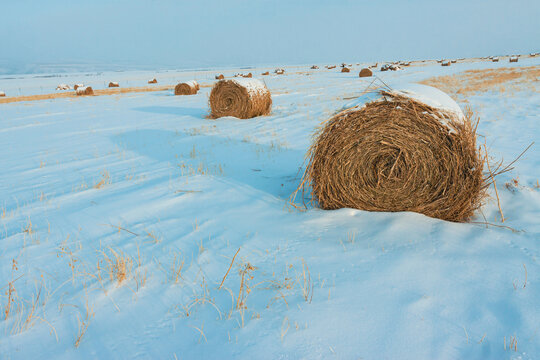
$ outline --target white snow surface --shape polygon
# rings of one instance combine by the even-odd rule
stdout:
[[[301,212],[286,205],[304,170],[304,158],[317,128],[352,98],[358,97],[373,80],[323,68],[307,73],[311,65],[286,67],[286,75],[270,75],[264,79],[273,99],[272,114],[247,121],[233,118],[207,119],[210,87],[203,87],[197,96],[179,97],[165,91],[0,104],[0,359],[507,359],[540,359],[540,147],[534,144],[509,172],[497,177],[498,195],[506,220],[502,224],[493,187],[489,188],[490,197],[471,223],[450,223],[414,213],[381,213],[347,209],[326,211],[311,207]],[[482,119],[477,130],[494,160],[512,160],[532,142],[540,143],[539,108],[540,94],[538,81],[507,87],[505,92],[489,91],[454,98],[460,106],[469,104]],[[196,78],[203,85],[212,85],[217,70],[194,72],[141,72],[71,74],[60,81],[68,83],[84,82],[96,89],[105,88],[112,76],[128,86],[142,86],[153,76],[166,85]],[[520,63],[473,62],[444,67],[434,62],[425,66],[412,65],[403,71],[376,73],[386,84],[410,84],[434,76],[454,74],[465,70],[503,67],[540,66],[540,58],[520,58]],[[58,78],[45,76],[0,77],[0,88],[14,95],[54,92]],[[119,284],[106,270],[114,254],[131,258],[127,278]],[[227,77],[247,69],[218,70]],[[256,75],[272,68],[248,69]],[[4,313],[9,302],[11,306],[7,320]],[[483,226],[484,217],[495,226]],[[254,78],[234,81],[254,83]]]

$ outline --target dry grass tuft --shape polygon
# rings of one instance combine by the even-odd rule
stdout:
[[[469,70],[454,75],[442,76],[430,78],[421,82],[423,84],[435,87],[449,94],[469,95],[480,92],[489,91],[506,91],[506,87],[510,84],[518,84],[522,90],[525,84],[529,84],[532,91],[538,91],[534,86],[540,76],[540,66],[531,66],[531,67],[487,69],[485,70]]]

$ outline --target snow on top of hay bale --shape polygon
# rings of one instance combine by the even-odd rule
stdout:
[[[250,95],[251,96],[257,95],[264,94],[268,92],[268,90],[265,85],[261,80],[254,78],[236,78],[230,80],[232,81],[246,88],[246,89]]]
[[[509,62],[518,62],[518,58],[517,56],[513,56],[509,58]]]
[[[108,87],[119,87],[119,83],[117,82],[109,82]]]
[[[80,87],[84,87],[84,84],[80,83],[82,84],[75,84],[73,87],[74,90],[76,90]]]
[[[155,78],[151,78],[153,79],[148,80],[148,84],[153,84],[157,83],[157,79]]]
[[[69,85],[65,84],[59,84],[56,89],[57,90],[71,90],[71,87]]]
[[[85,95],[93,95],[94,93],[92,87],[88,86],[80,86],[74,91],[76,91],[76,95],[82,96]]]
[[[451,133],[453,131],[449,126],[449,121],[448,117],[451,117],[453,121],[459,121],[461,122],[465,120],[465,116],[459,105],[449,96],[439,89],[425,85],[412,83],[400,84],[389,90],[382,90],[391,97],[386,97],[381,90],[368,92],[362,95],[358,98],[345,104],[343,109],[355,107],[363,107],[368,103],[378,101],[392,101],[391,96],[402,97],[406,97],[441,111],[442,112],[439,120],[441,124],[449,128]]]
[[[0,92],[0,97],[5,97],[6,96],[5,92],[1,91]]]

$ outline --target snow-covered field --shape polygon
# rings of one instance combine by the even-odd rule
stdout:
[[[469,105],[480,115],[479,142],[485,141],[493,159],[512,160],[533,141],[537,142],[515,165],[514,170],[497,178],[500,201],[506,220],[502,224],[493,188],[482,211],[488,222],[513,228],[444,222],[413,213],[373,213],[350,209],[323,211],[312,207],[303,213],[287,205],[289,197],[298,185],[305,155],[316,127],[364,90],[373,79],[359,79],[356,65],[350,73],[305,67],[285,67],[286,75],[262,77],[271,92],[274,106],[271,115],[247,120],[228,118],[207,120],[209,86],[193,96],[173,96],[171,91],[0,104],[0,316],[0,359],[230,359],[540,359],[540,122],[540,84],[536,78],[519,92],[484,91],[456,98],[461,106]],[[60,78],[31,77],[0,79],[0,88],[10,96],[51,92],[60,83],[82,83],[98,88],[111,81],[119,81],[121,86],[142,86],[155,75],[161,84],[194,79],[207,86],[219,72],[229,75],[243,70],[230,71],[96,74],[73,74]],[[397,72],[375,73],[390,85],[475,69],[540,65],[540,57],[513,64],[484,62],[441,65],[412,66]],[[250,69],[256,75],[267,69]],[[480,212],[475,221],[485,221]]]

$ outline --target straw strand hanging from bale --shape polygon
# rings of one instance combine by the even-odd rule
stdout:
[[[303,193],[311,185],[312,200],[323,209],[353,208],[371,211],[411,211],[446,220],[460,222],[469,220],[480,206],[485,196],[486,182],[483,176],[484,160],[476,146],[475,130],[471,124],[472,113],[465,116],[457,106],[458,112],[435,106],[395,91],[379,91],[381,98],[340,112],[327,121],[319,133],[308,154],[308,164],[301,183],[293,196],[292,201],[300,189]]]
[[[251,118],[262,115],[266,115],[270,113],[272,102],[271,95],[263,82],[257,79],[238,78],[240,79],[222,80],[213,85],[209,100],[212,118],[217,118],[225,116],[232,116],[243,119]]]
[[[199,84],[194,80],[189,81],[184,83],[180,83],[175,86],[174,93],[176,95],[192,95],[197,94],[197,93],[199,89]]]

